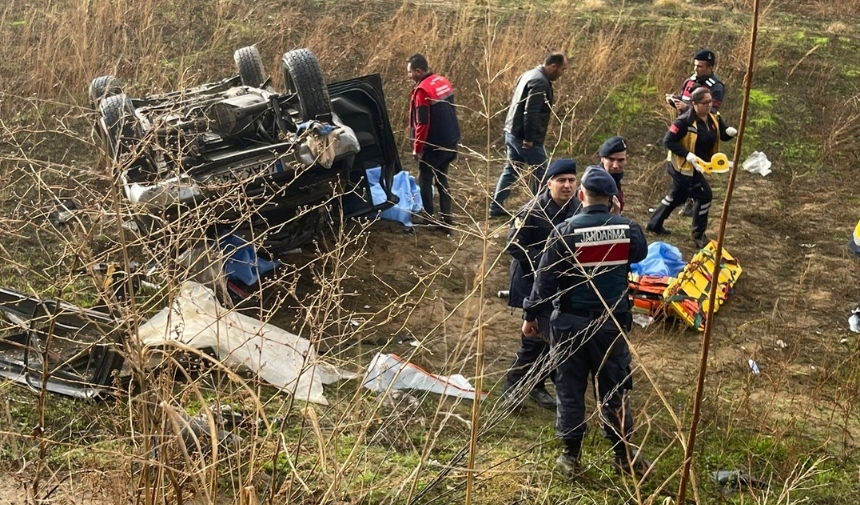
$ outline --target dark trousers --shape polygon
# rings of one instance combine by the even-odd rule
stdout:
[[[507,374],[505,386],[506,391],[521,384],[524,393],[536,388],[545,388],[546,380],[553,378],[554,374],[549,358],[550,345],[548,341],[549,333],[549,323],[548,318],[541,318],[538,324],[543,335],[532,338],[521,335],[521,346],[517,352],[516,357]]]
[[[490,213],[499,213],[504,212],[503,204],[510,193],[510,189],[522,175],[523,169],[529,166],[534,167],[535,173],[529,186],[533,195],[537,193],[542,184],[548,158],[546,150],[542,144],[534,144],[529,150],[522,147],[523,140],[509,133],[505,134],[507,153],[507,162],[498,180],[493,199],[490,203]]]
[[[712,191],[703,174],[695,170],[692,177],[683,175],[674,169],[671,163],[667,163],[667,171],[672,178],[673,185],[670,191],[653,212],[648,222],[648,228],[661,228],[664,222],[678,206],[684,204],[688,197],[694,200],[692,223],[692,232],[694,236],[701,236],[707,230],[709,212],[712,200]]]
[[[586,412],[585,401],[589,375],[593,380],[600,408],[604,436],[612,443],[616,455],[625,455],[626,448],[624,444],[633,428],[633,420],[626,391],[632,388],[631,368],[631,356],[626,342],[611,318],[599,323],[604,317],[590,318],[564,314],[565,323],[562,328],[553,327],[551,343],[551,355],[553,363],[558,363],[555,374],[558,405],[556,427],[558,439],[581,440],[586,432]],[[629,322],[618,319],[629,330]],[[629,320],[629,313],[622,316]]]
[[[449,164],[457,157],[456,149],[438,149],[426,147],[419,164],[419,186],[424,210],[430,215],[434,215],[433,186],[435,182],[439,198],[439,206],[442,219],[446,222],[452,222],[452,201],[448,179]]]

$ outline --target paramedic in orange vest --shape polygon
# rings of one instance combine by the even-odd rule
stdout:
[[[691,106],[673,122],[664,138],[664,145],[668,148],[667,171],[672,178],[673,185],[668,195],[664,198],[651,215],[645,230],[656,235],[667,235],[672,232],[662,225],[676,207],[683,204],[689,196],[695,201],[692,222],[692,237],[697,247],[702,248],[709,242],[706,232],[713,193],[703,174],[703,169],[699,162],[710,162],[712,156],[720,151],[720,141],[728,141],[737,135],[737,130],[732,127],[726,127],[718,112],[711,112],[712,98],[710,90],[704,87],[698,87],[691,94]]]
[[[453,86],[445,77],[430,72],[426,58],[421,54],[415,54],[407,60],[407,70],[411,79],[416,83],[411,95],[409,117],[414,159],[419,162],[419,185],[426,218],[436,223],[441,222],[450,227],[453,223],[452,206],[448,176],[449,165],[457,157],[457,146],[460,139],[460,130],[455,110]],[[440,216],[434,219],[433,185],[434,181],[439,195]]]

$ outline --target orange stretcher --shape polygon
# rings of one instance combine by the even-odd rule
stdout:
[[[629,294],[632,304],[632,311],[635,312],[650,315],[656,319],[664,314],[665,308],[665,304],[663,300],[663,294],[674,279],[674,278],[664,276],[642,275],[630,273],[628,277],[629,285]]]

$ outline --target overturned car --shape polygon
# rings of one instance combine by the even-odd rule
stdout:
[[[272,253],[299,246],[312,240],[334,212],[349,218],[380,211],[397,202],[391,191],[391,179],[401,168],[383,96],[381,77],[372,75],[326,85],[319,61],[308,48],[285,52],[281,61],[283,90],[278,92],[265,72],[258,49],[251,45],[233,53],[238,73],[220,81],[166,93],[133,98],[124,93],[116,76],[100,76],[90,83],[89,98],[98,115],[96,128],[114,167],[125,197],[134,209],[133,225],[145,236],[169,230],[172,224],[193,222],[211,236],[229,232],[253,238]],[[378,168],[386,200],[373,202],[366,171]]]

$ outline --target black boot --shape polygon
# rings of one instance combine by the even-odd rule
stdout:
[[[579,459],[582,439],[563,439],[564,447],[562,453],[556,460],[556,465],[563,474],[569,478],[574,478],[579,472]]]
[[[692,236],[694,242],[697,248],[701,249],[707,246],[711,241],[709,237],[704,233],[698,234],[694,233]]]
[[[613,465],[617,474],[630,476],[641,479],[651,474],[652,463],[634,447],[623,443],[620,443],[614,447],[615,457]]]
[[[646,231],[658,235],[667,235],[671,234],[671,230],[664,228],[663,223],[670,215],[672,211],[671,202],[668,202],[671,204],[664,203],[667,199],[665,197],[652,213],[646,225]]]
[[[529,392],[528,397],[530,398],[543,408],[551,410],[555,410],[557,407],[557,403],[556,398],[551,395],[543,386],[537,386]]]

